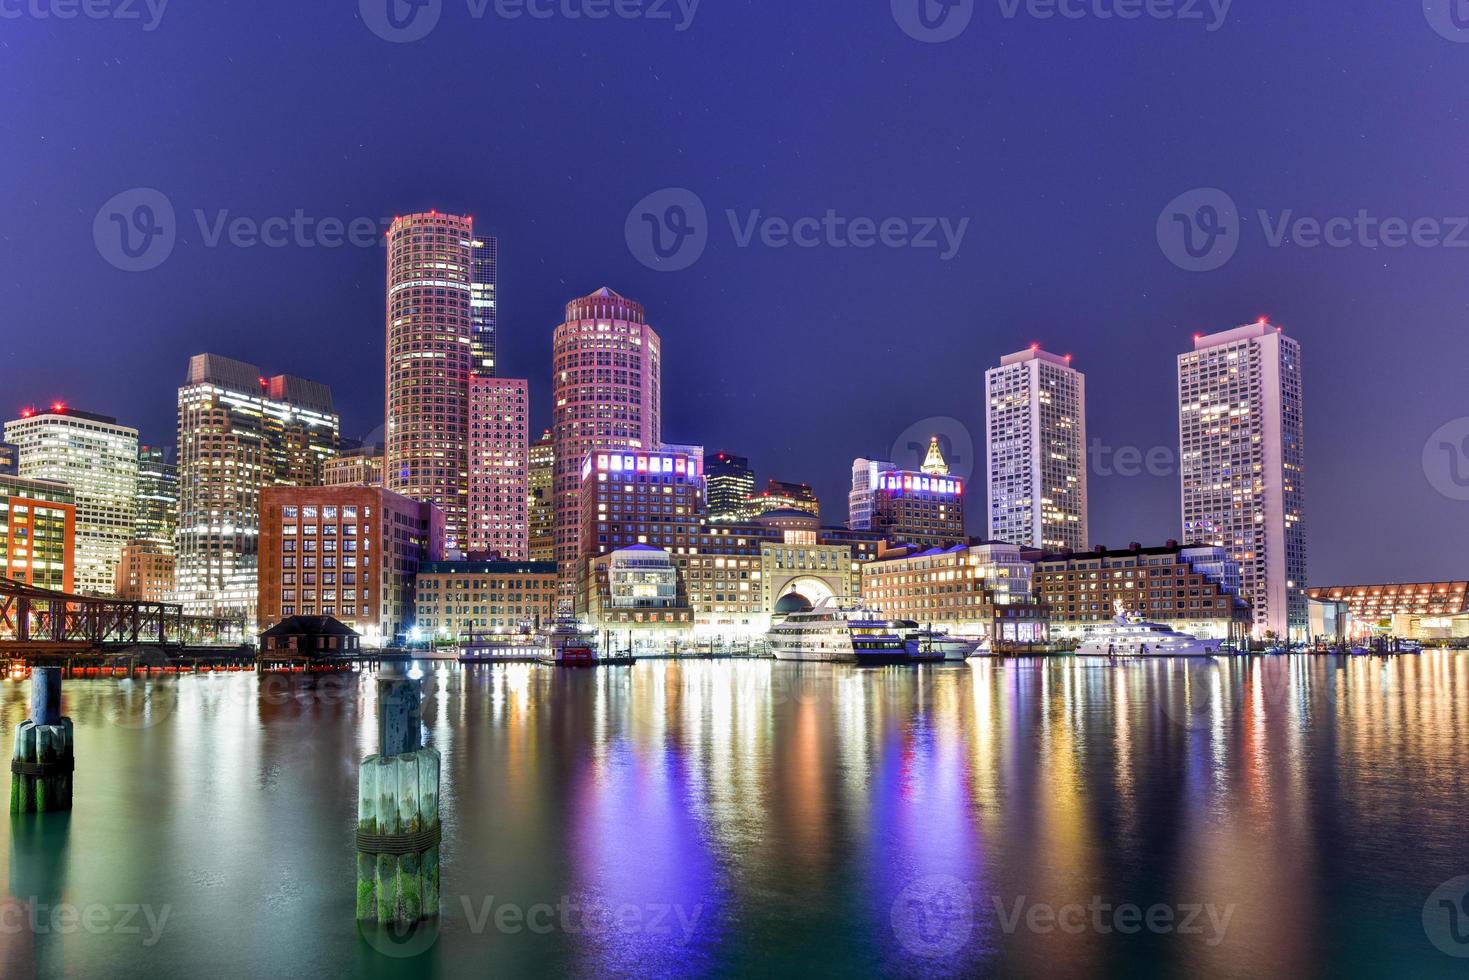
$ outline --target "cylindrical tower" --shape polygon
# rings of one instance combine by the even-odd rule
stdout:
[[[469,380],[472,369],[472,272],[473,231],[471,218],[433,212],[396,218],[388,233],[385,486],[405,496],[435,504],[444,511],[447,547],[463,547],[468,517]]]
[[[565,322],[556,328],[553,341],[553,384],[554,492],[556,503],[555,542],[562,598],[574,596],[580,575],[580,492],[582,467],[588,453],[600,449],[657,449],[661,443],[661,354],[658,334],[647,324],[642,305],[605,287],[590,295],[569,302]]]

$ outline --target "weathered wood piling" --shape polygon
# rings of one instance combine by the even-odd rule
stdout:
[[[401,665],[385,665],[379,673],[377,707],[379,752],[366,758],[361,765],[358,794],[356,919],[402,928],[439,914],[439,844],[441,831],[439,812],[440,755],[436,749],[421,747],[421,693],[418,682],[403,674]]]
[[[61,716],[61,692],[62,670],[58,667],[36,667],[31,672],[31,716],[17,726],[12,756],[10,812],[14,814],[71,810],[73,795],[74,747],[72,719]]]

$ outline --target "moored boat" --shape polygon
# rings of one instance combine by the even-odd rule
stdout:
[[[905,634],[902,624],[889,619],[853,600],[824,599],[812,609],[792,613],[766,633],[770,649],[777,660],[788,661],[848,663],[864,666],[902,665],[914,663],[918,645]]]

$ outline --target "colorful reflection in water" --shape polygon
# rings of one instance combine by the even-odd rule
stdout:
[[[250,964],[251,973],[324,976],[853,974],[1094,976],[1148,971],[1172,975],[1463,975],[1424,919],[1425,903],[1440,884],[1469,873],[1469,656],[1435,653],[1405,658],[1260,658],[1214,663],[1026,661],[887,671],[751,662],[658,662],[598,672],[425,665],[425,726],[445,757],[443,918],[414,948],[361,939],[354,926],[351,842],[357,762],[373,749],[373,684],[365,675],[316,682],[235,675],[144,681],[67,681],[65,699],[79,742],[76,811],[68,817],[8,819],[0,860],[0,976],[164,975]],[[25,714],[26,685],[0,684],[0,719],[10,731]],[[117,925],[129,907],[138,932]]]

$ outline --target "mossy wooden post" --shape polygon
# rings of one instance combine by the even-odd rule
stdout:
[[[31,671],[31,716],[17,727],[12,757],[11,813],[23,813],[68,810],[72,809],[74,756],[73,727],[70,719],[61,716],[61,667],[37,667]]]
[[[379,752],[364,760],[359,777],[356,917],[361,921],[376,921],[379,925],[403,928],[439,914],[439,811],[440,755],[436,749],[421,747],[421,693],[418,682],[406,676],[399,665],[388,665],[379,672],[377,706]]]

